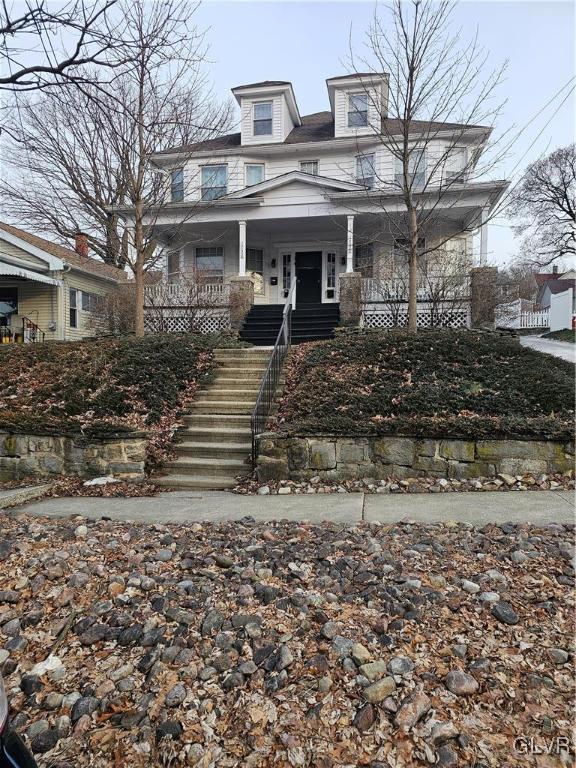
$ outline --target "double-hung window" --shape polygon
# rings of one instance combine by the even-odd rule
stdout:
[[[260,183],[264,181],[264,164],[246,164],[245,169],[245,180],[246,186],[251,186]]]
[[[416,191],[420,190],[425,186],[426,176],[426,154],[424,149],[415,148],[410,153],[408,159],[408,187]],[[403,189],[404,185],[403,160],[399,157],[395,157],[395,181],[398,186]]]
[[[78,290],[70,288],[69,291],[69,322],[70,328],[78,328],[78,313],[77,298]]]
[[[184,172],[183,168],[176,168],[171,170],[170,174],[171,188],[171,202],[179,202],[184,200]]]
[[[348,127],[361,127],[368,126],[368,95],[364,93],[359,94],[350,94],[348,98]]]
[[[204,201],[212,201],[227,195],[227,165],[209,165],[201,167],[201,199]]]
[[[224,274],[224,248],[221,246],[212,246],[208,247],[197,247],[195,251],[197,276],[200,281],[207,283],[222,283]]]
[[[318,161],[300,161],[300,171],[307,174],[317,176],[318,174]]]
[[[272,135],[272,118],[273,104],[272,100],[267,102],[254,103],[254,109],[253,128],[254,136],[261,136]]]
[[[374,258],[374,250],[373,243],[366,243],[355,247],[354,254],[354,271],[360,273],[365,278],[373,278]]]
[[[452,182],[457,181],[464,181],[464,178],[467,165],[467,149],[454,147],[449,150],[446,157],[444,177],[446,181]]]
[[[370,189],[374,188],[375,176],[375,154],[367,154],[363,155],[357,156],[356,161],[356,183],[364,186]]]

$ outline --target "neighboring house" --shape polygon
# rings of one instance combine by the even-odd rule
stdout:
[[[112,290],[126,281],[126,274],[121,270],[90,257],[85,235],[77,235],[75,251],[64,247],[5,223],[0,223],[0,339],[2,343],[50,340],[75,340],[97,334],[102,325],[102,299]]]
[[[389,116],[381,126],[376,103],[387,109],[388,75],[337,76],[326,81],[331,110],[301,117],[291,82],[268,81],[232,88],[241,112],[240,132],[184,147],[177,147],[153,154],[153,162],[170,176],[170,197],[150,222],[156,238],[166,247],[165,280],[177,284],[185,273],[192,272],[225,296],[232,277],[252,277],[255,305],[281,305],[296,278],[295,307],[338,304],[341,274],[356,271],[363,274],[366,302],[378,302],[381,281],[390,282],[386,295],[398,301],[406,302],[406,241],[393,235],[403,211],[400,169],[392,154],[384,148],[376,133],[381,130],[393,135],[401,133],[401,122]],[[434,125],[435,138],[414,168],[414,177],[430,178],[432,187],[449,173],[459,176],[449,192],[442,197],[440,223],[428,236],[432,243],[452,232],[459,234],[446,250],[464,252],[471,267],[472,233],[482,225],[484,213],[490,210],[507,186],[507,182],[467,182],[458,168],[480,155],[491,129],[447,123]],[[453,145],[459,141],[451,169],[439,169],[434,158]],[[415,148],[426,124],[414,121],[411,127]],[[430,287],[424,283],[419,288],[419,300],[425,305]],[[149,304],[160,295],[161,288],[147,288]],[[179,309],[174,301],[174,329],[178,328]],[[488,242],[483,235],[481,256],[485,260]],[[130,227],[130,208],[121,209]],[[466,315],[461,313],[457,324],[466,324]],[[426,192],[433,200],[434,191],[431,187]]]
[[[547,309],[551,306],[552,297],[572,289],[574,306],[572,311],[576,313],[576,271],[572,270],[562,273],[555,267],[552,273],[542,273],[535,275],[538,286],[538,293],[536,299],[537,304],[543,309]]]

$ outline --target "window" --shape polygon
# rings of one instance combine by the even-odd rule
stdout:
[[[180,251],[178,250],[168,251],[167,258],[167,272],[168,282],[177,282],[179,278],[180,274]]]
[[[78,328],[78,320],[77,297],[77,293],[76,289],[69,289],[69,324],[71,328]]]
[[[373,277],[373,271],[374,259],[373,252],[374,250],[372,242],[355,247],[354,258],[354,271],[361,273],[364,278],[369,278]]]
[[[415,190],[424,188],[426,177],[426,162],[425,149],[415,149],[411,151],[408,160],[408,183],[411,188]],[[404,188],[403,165],[402,158],[395,157],[395,182],[400,188]]]
[[[282,259],[282,285],[284,293],[287,296],[291,286],[292,265],[291,254],[283,254]]]
[[[393,252],[394,264],[394,271],[402,273],[408,271],[409,261],[409,255],[410,249],[409,240],[405,238],[398,238],[394,240]],[[425,264],[421,254],[425,247],[425,238],[419,238],[417,244],[419,267],[422,271],[425,271]]]
[[[183,201],[184,197],[184,172],[182,168],[171,169],[170,175],[171,181],[171,201],[176,202]]]
[[[272,135],[272,102],[254,103],[254,119],[253,124],[254,136]]]
[[[467,164],[467,148],[452,148],[447,152],[444,174],[445,181],[464,181],[464,177]]]
[[[264,164],[246,164],[245,168],[246,186],[251,186],[260,183],[264,181]]]
[[[211,201],[227,195],[227,165],[211,165],[201,167],[201,199],[204,201]]]
[[[223,247],[198,247],[195,249],[196,261],[196,269],[198,273],[198,279],[208,283],[222,283],[224,274],[224,251]]]
[[[247,248],[246,255],[246,269],[248,274],[251,275],[254,281],[254,293],[262,294],[264,290],[263,271],[263,263],[264,253],[262,249],[252,248]]]
[[[327,253],[326,258],[326,298],[334,298],[334,292],[336,285],[336,253]]]
[[[348,127],[362,127],[368,125],[368,94],[350,94],[348,102]]]
[[[83,291],[81,293],[81,305],[82,311],[89,312],[91,311],[91,294]]]
[[[375,158],[374,154],[360,155],[356,159],[356,183],[364,186],[370,189],[374,188],[375,174]]]
[[[304,173],[316,176],[318,175],[318,161],[300,161],[300,171]]]

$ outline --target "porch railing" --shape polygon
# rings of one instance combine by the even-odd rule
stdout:
[[[37,343],[45,341],[45,332],[35,323],[27,317],[21,317],[21,325],[9,326],[0,326],[0,344],[19,343]]]
[[[470,281],[468,275],[451,275],[446,277],[442,276],[430,276],[424,280],[420,278],[417,285],[417,300],[421,301],[440,300],[465,300],[470,294]],[[363,278],[362,299],[364,303],[375,303],[391,301],[408,301],[408,279],[393,278],[389,279]]]
[[[274,402],[276,391],[286,357],[291,345],[292,305],[296,281],[292,281],[291,287],[285,300],[282,323],[267,367],[262,380],[251,419],[252,445],[252,463],[254,468],[256,463],[257,455],[257,438],[264,430]]]
[[[153,307],[164,306],[225,306],[229,304],[230,290],[230,285],[223,283],[194,283],[188,284],[163,282],[155,285],[145,287],[144,295],[145,305]]]

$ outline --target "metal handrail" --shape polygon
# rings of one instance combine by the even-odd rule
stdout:
[[[285,301],[282,318],[282,323],[267,367],[262,379],[255,405],[251,418],[252,446],[252,463],[255,468],[257,456],[257,437],[264,429],[274,402],[276,390],[284,362],[291,345],[291,334],[292,304],[296,283],[294,279]]]

